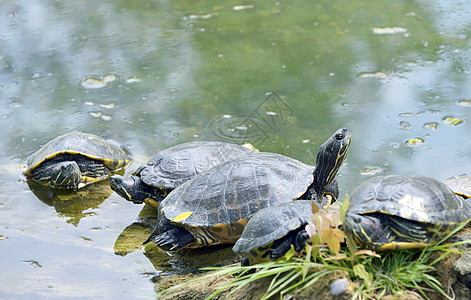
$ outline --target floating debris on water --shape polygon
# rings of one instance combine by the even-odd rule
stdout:
[[[94,102],[90,101],[85,101],[84,104],[88,106],[93,106],[96,104]]]
[[[0,240],[4,240],[8,238],[7,237],[3,235],[0,235]]]
[[[373,27],[372,30],[373,33],[382,35],[385,34],[394,34],[407,32],[407,29],[403,27]]]
[[[423,144],[424,144],[424,140],[422,138],[416,137],[417,138],[410,139],[405,141],[405,144],[408,146],[413,146],[411,147],[419,146]]]
[[[382,172],[383,170],[382,168],[378,167],[368,167],[358,172],[362,175],[372,176],[370,175],[375,175]]]
[[[430,130],[437,130],[438,126],[438,123],[436,122],[428,122],[423,124],[423,128]]]
[[[358,78],[365,79],[371,78],[384,79],[388,77],[388,73],[383,71],[380,71],[376,72],[365,72],[358,74]]]
[[[102,108],[109,109],[113,109],[115,107],[115,103],[111,102],[112,103],[104,104],[103,104],[98,105]]]
[[[42,268],[42,264],[41,266],[38,261],[32,260],[24,260],[21,262],[27,263],[36,268]]]
[[[91,89],[96,89],[105,87],[108,83],[112,82],[118,78],[115,74],[108,74],[103,77],[103,79],[99,79],[91,77],[86,78],[81,84],[84,88]]]
[[[141,80],[135,76],[131,76],[133,77],[130,77],[127,79],[126,80],[127,83],[131,83],[140,82]]]
[[[238,6],[234,6],[233,9],[233,10],[237,11],[241,10],[250,9],[254,8],[254,5],[236,5]]]
[[[185,20],[188,19],[208,19],[217,14],[213,13],[209,13],[211,14],[199,15],[190,15],[187,17],[182,18]]]
[[[399,125],[400,127],[400,129],[409,130],[412,128],[412,127],[411,123],[404,121],[400,121]]]
[[[102,113],[98,111],[96,112],[91,112],[89,113],[90,115],[91,116],[95,118],[96,118],[100,117]]]
[[[400,112],[399,117],[412,117],[419,116],[423,114],[423,112],[418,112],[414,113],[410,112],[404,112],[406,113],[401,113]]]
[[[101,119],[105,121],[109,121],[112,120],[112,116],[107,114],[102,114],[101,117]]]
[[[442,119],[443,123],[444,123],[451,126],[455,126],[459,125],[464,121],[461,119],[449,116],[447,117],[445,117]]]
[[[457,104],[464,107],[471,107],[471,100],[461,100],[457,101]]]

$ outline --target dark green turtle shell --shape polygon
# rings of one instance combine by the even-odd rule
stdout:
[[[239,238],[248,219],[261,209],[298,198],[304,194],[313,181],[313,172],[315,167],[285,156],[273,153],[259,153],[247,158],[232,160],[215,167],[209,171],[198,175],[191,180],[181,185],[171,192],[162,202],[160,207],[161,211],[166,218],[189,230],[196,239],[196,244],[205,245],[213,243],[229,243],[234,242]],[[214,237],[213,241],[206,240]],[[182,218],[182,214],[187,216]]]
[[[147,163],[136,170],[133,175],[139,175],[142,181],[148,185],[154,187],[161,187],[173,189],[197,175],[209,169],[226,161],[241,157],[244,157],[257,152],[244,146],[222,142],[197,141],[180,144],[161,151],[151,158]]]
[[[393,175],[389,176],[380,176],[372,178],[356,188],[350,196],[350,205],[344,220],[344,230],[355,233],[355,216],[377,213],[388,216],[394,216],[424,224],[431,235],[430,243],[433,243],[471,217],[471,204],[456,194],[442,182],[433,178],[417,175]],[[406,242],[398,248],[407,248],[422,247],[425,245],[417,245],[411,242]],[[387,236],[390,228],[376,228],[376,232],[382,232]]]
[[[466,174],[460,174],[462,175],[455,176],[448,179],[444,181],[447,186],[454,192],[457,194],[466,198],[470,198],[471,196],[471,176],[470,176]]]
[[[117,170],[127,165],[130,160],[130,153],[115,142],[104,139],[95,135],[79,132],[71,132],[54,139],[47,143],[41,148],[29,157],[27,161],[28,169],[23,173],[27,176],[31,176],[34,170],[50,159],[57,158],[62,155],[81,155],[99,162],[103,163],[106,167],[112,171]]]
[[[311,200],[299,200],[291,202],[285,203],[266,208],[256,213],[248,222],[240,238],[233,247],[233,252],[246,256],[252,259],[262,256],[270,249],[271,244],[277,240],[281,239],[289,233],[309,223],[313,214]]]

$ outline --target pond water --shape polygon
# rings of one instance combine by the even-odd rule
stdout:
[[[154,262],[141,247],[127,254],[115,250],[118,238],[135,220],[143,207],[125,201],[109,190],[106,184],[96,186],[102,196],[95,199],[85,192],[76,199],[57,198],[40,201],[21,175],[27,157],[51,139],[73,130],[91,133],[126,144],[134,154],[134,160],[125,172],[130,173],[158,151],[179,143],[197,140],[217,140],[237,143],[250,142],[261,150],[281,153],[313,165],[318,147],[338,128],[347,127],[353,136],[350,152],[338,175],[341,198],[369,176],[377,174],[421,174],[443,179],[471,170],[471,1],[349,1],[296,1],[259,1],[255,3],[235,1],[87,1],[21,0],[0,1],[0,298],[30,299],[43,298],[145,298],[153,295],[154,282],[162,270],[171,270],[174,265],[171,261]]]

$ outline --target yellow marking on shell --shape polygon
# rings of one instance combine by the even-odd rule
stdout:
[[[158,201],[155,200],[151,198],[147,198],[143,200],[145,203],[153,207],[158,208]],[[180,215],[178,216],[176,217],[178,218],[180,216],[182,216]],[[190,214],[192,213],[190,212],[189,212]]]
[[[425,208],[426,199],[419,197],[413,197],[410,195],[405,195],[402,199],[398,201],[398,205],[400,208],[400,217],[407,219],[415,219],[411,217],[414,213],[422,222],[431,222],[429,214]]]
[[[175,217],[172,221],[175,222],[180,222],[184,220],[185,220],[191,216],[192,212],[190,211],[182,213]]]

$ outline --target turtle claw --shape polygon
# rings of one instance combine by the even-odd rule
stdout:
[[[152,240],[157,246],[166,251],[172,251],[176,250],[181,249],[194,242],[194,238],[186,229],[179,227],[166,231],[159,235],[152,235],[143,243],[146,243]]]

